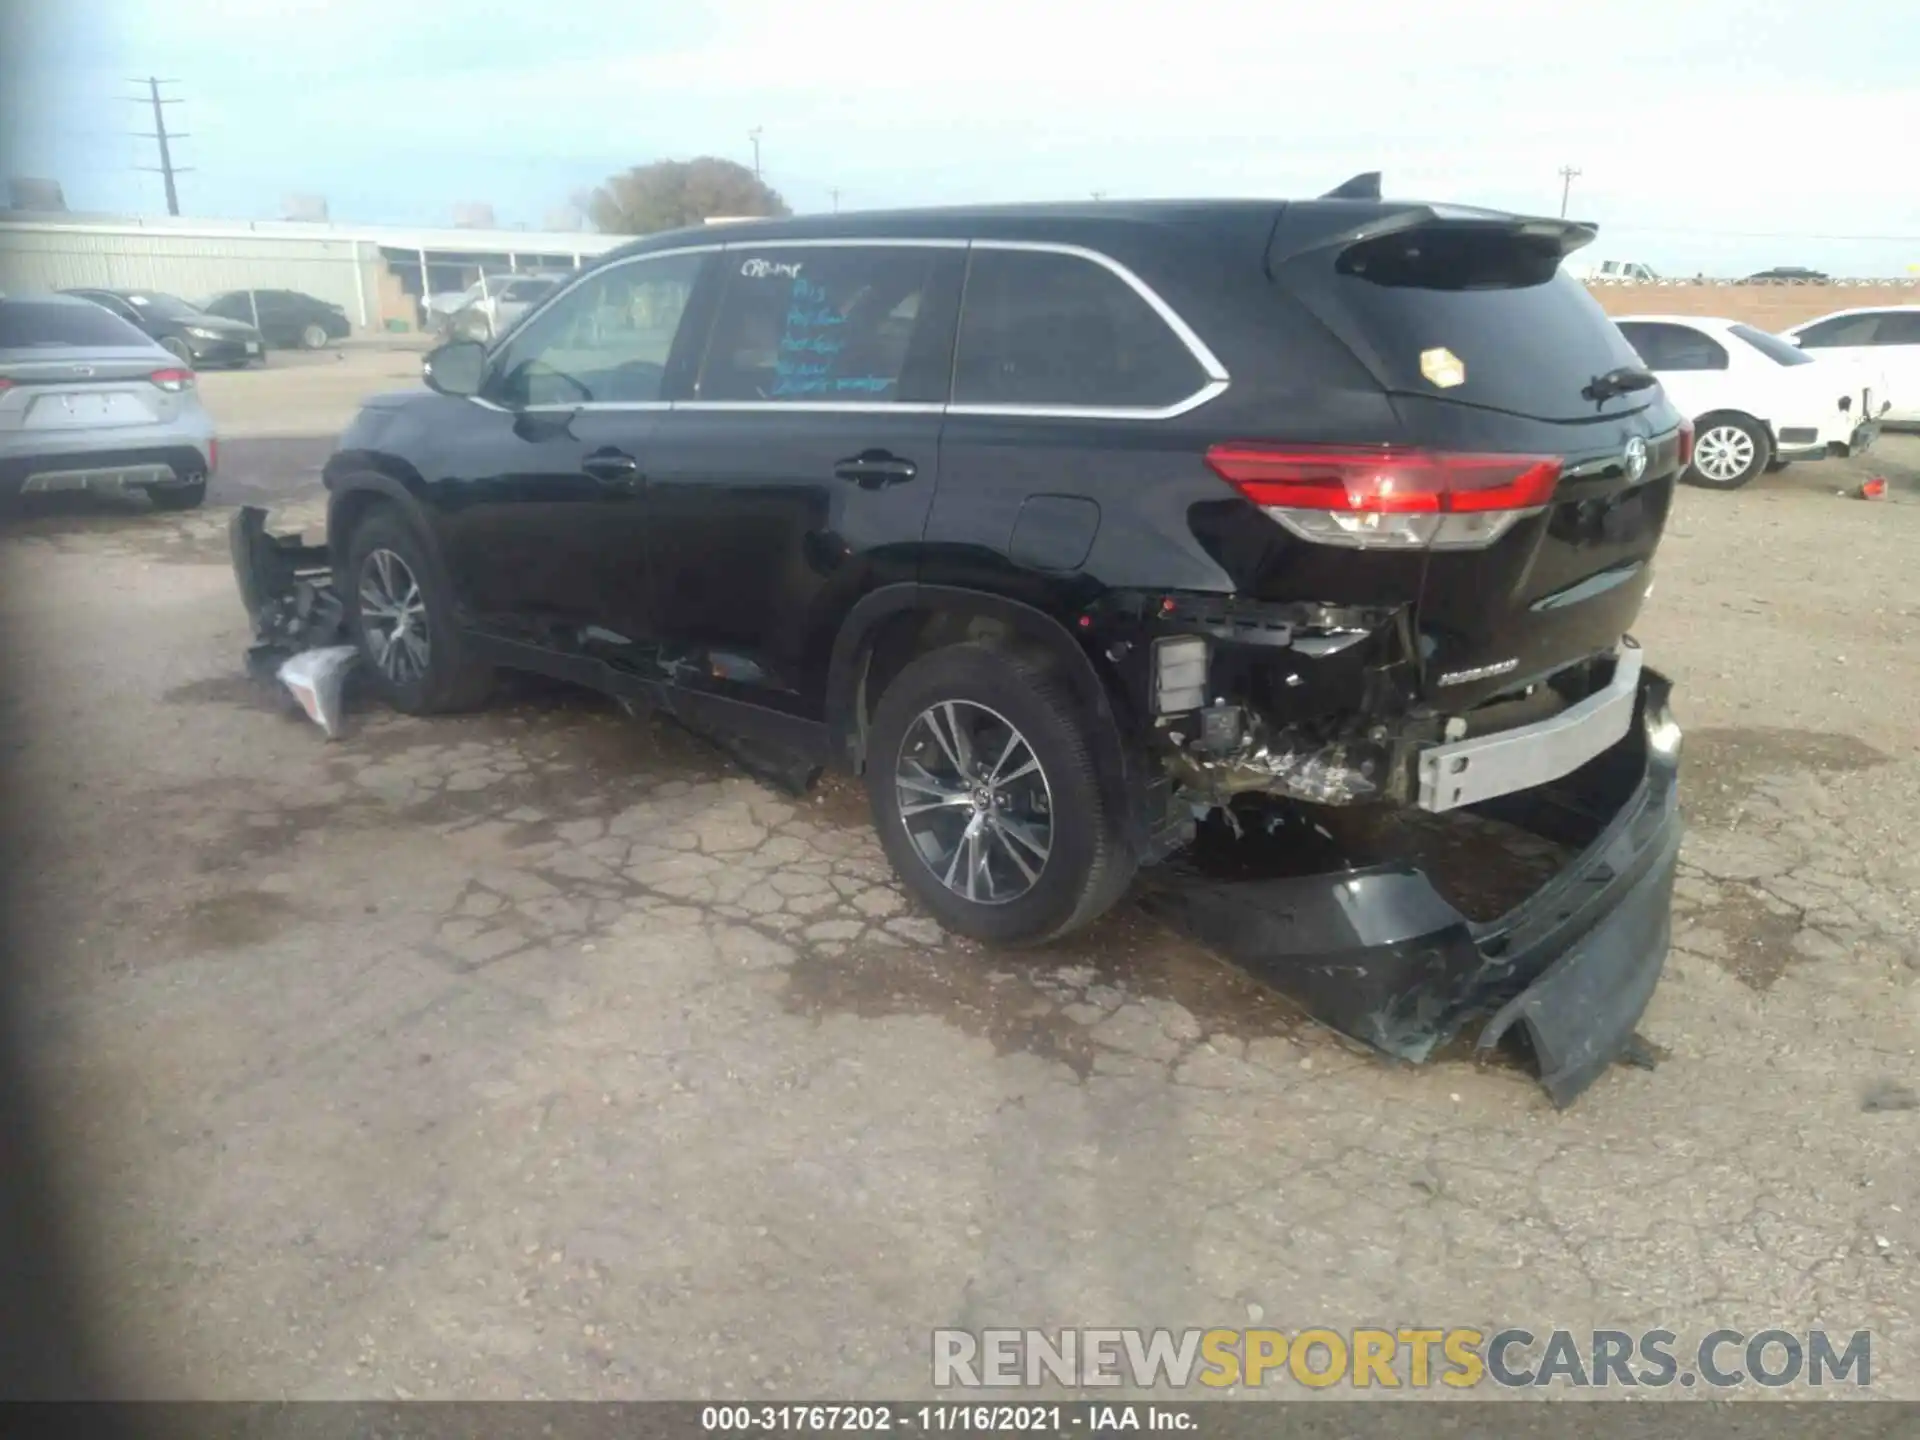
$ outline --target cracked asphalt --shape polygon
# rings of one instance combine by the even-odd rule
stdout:
[[[240,675],[245,628],[224,554],[223,516],[84,509],[33,514],[5,529],[4,642],[31,685],[15,706],[39,1065],[96,1288],[133,1393],[179,1397],[927,1396],[929,1330],[941,1325],[1398,1326],[1872,1329],[1875,1394],[1918,1399],[1920,984],[1920,664],[1910,560],[1920,542],[1920,437],[1890,437],[1867,465],[1796,467],[1738,494],[1683,493],[1639,636],[1677,684],[1689,825],[1673,955],[1643,1028],[1658,1067],[1615,1070],[1563,1114],[1519,1070],[1452,1059],[1403,1068],[1360,1051],[1130,905],[1062,947],[1012,956],[953,940],[906,902],[875,846],[859,791],[839,781],[800,799],[763,786],[704,743],[576,692],[524,683],[482,714],[427,723],[362,706],[335,745]],[[1897,481],[1879,505],[1833,493],[1869,470]],[[289,516],[318,515],[298,483]]]

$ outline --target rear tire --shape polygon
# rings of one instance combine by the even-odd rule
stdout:
[[[1690,485],[1719,490],[1738,489],[1766,470],[1773,458],[1773,444],[1764,427],[1750,417],[1735,413],[1722,413],[1705,416],[1697,422],[1692,463],[1683,478]]]
[[[897,875],[925,909],[950,930],[978,940],[1009,946],[1036,944],[1065,935],[1095,920],[1121,897],[1136,870],[1099,782],[1088,732],[1092,723],[1065,682],[1043,662],[1003,649],[971,643],[942,648],[914,660],[888,685],[875,710],[867,751],[866,782],[876,831]],[[956,726],[967,731],[967,744],[955,740]]]
[[[149,488],[146,493],[152,506],[156,511],[177,512],[199,508],[204,502],[207,489],[207,481],[203,479],[179,485]]]
[[[359,647],[372,687],[402,713],[422,715],[458,712],[480,706],[494,687],[493,668],[474,660],[453,615],[451,589],[433,555],[397,510],[385,504],[365,514],[346,539],[342,597],[349,630]]]

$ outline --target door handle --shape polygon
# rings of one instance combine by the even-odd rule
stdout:
[[[912,461],[883,450],[870,450],[835,463],[834,472],[836,477],[867,489],[878,489],[912,480],[917,475],[917,467]]]
[[[582,463],[583,471],[610,489],[629,490],[636,488],[642,481],[638,462],[632,455],[609,448],[590,453]]]

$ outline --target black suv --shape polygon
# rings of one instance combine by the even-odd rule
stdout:
[[[1468,948],[1479,973],[1535,971],[1616,910],[1632,908],[1631,969],[1658,975],[1677,826],[1669,786],[1679,739],[1658,680],[1630,638],[1691,431],[1562,259],[1595,232],[1568,222],[1376,197],[1314,200],[1062,205],[817,216],[650,237],[613,252],[559,290],[496,347],[451,342],[427,357],[427,391],[372,397],[326,467],[333,569],[351,626],[388,697],[415,714],[479,703],[497,666],[567,677],[864,777],[884,850],[918,900],[951,929],[996,942],[1030,942],[1080,927],[1113,904],[1137,869],[1187,845],[1197,817],[1266,805],[1482,811],[1605,771],[1609,785],[1555,803],[1590,812],[1589,855],[1632,841],[1560,883],[1551,916]],[[1350,953],[1420,934],[1408,912],[1342,920],[1346,889],[1316,901],[1314,944]]]

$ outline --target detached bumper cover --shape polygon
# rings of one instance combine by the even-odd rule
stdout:
[[[1397,1058],[1418,1063],[1477,1023],[1476,1050],[1489,1051],[1517,1026],[1525,1032],[1542,1085],[1557,1105],[1566,1106],[1628,1049],[1664,966],[1670,938],[1670,900],[1682,830],[1677,798],[1678,729],[1668,709],[1669,682],[1651,670],[1640,672],[1633,727],[1619,743],[1559,783],[1490,803],[1485,810],[1521,822],[1579,811],[1610,816],[1572,862],[1517,907],[1490,923],[1469,922],[1412,864],[1381,864],[1343,872],[1283,879],[1216,881],[1169,874],[1145,895],[1147,908],[1212,946],[1257,977],[1299,1000],[1314,1017]]]
[[[274,536],[266,532],[266,511],[259,507],[240,507],[229,522],[230,553],[240,597],[252,624],[255,639],[247,654],[248,668],[259,679],[277,675],[280,664],[305,651],[339,644],[345,639],[343,610],[332,584],[330,556],[325,546],[305,546],[298,535]]]

